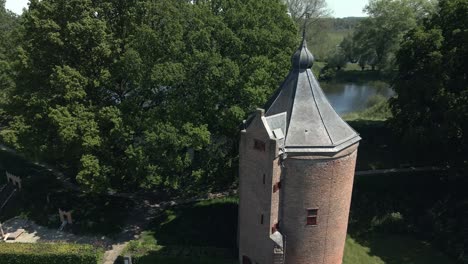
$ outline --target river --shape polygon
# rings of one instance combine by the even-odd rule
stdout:
[[[341,115],[352,112],[362,111],[368,107],[370,99],[377,96],[388,98],[392,97],[395,93],[387,83],[376,81],[372,82],[362,83],[341,83],[329,82],[331,83],[321,82],[321,85],[329,101],[337,113]]]

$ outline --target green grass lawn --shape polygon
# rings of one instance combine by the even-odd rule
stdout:
[[[138,264],[169,263],[208,264],[212,263],[225,264],[237,263],[236,252],[237,198],[223,198],[195,203],[172,208],[163,212],[152,224],[149,230],[143,233],[140,239],[130,242],[123,255],[130,254],[136,258]],[[386,234],[371,234],[365,239],[358,240],[348,237],[346,243],[343,264],[450,264],[455,263],[436,250],[429,244],[418,240],[410,236]]]
[[[420,241],[408,236],[396,235],[385,235],[379,234],[366,241],[360,242],[348,237],[344,254],[343,264],[421,264],[454,264],[455,262],[433,248],[430,244]]]

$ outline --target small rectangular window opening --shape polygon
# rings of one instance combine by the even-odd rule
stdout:
[[[263,174],[263,184],[265,184],[266,180],[266,176],[267,175]]]
[[[307,225],[311,225],[313,226],[317,225],[318,209],[308,209],[307,212]]]
[[[271,231],[272,234],[279,230],[279,223],[276,223],[272,226]]]
[[[260,140],[255,139],[254,142],[254,149],[261,151],[263,151],[263,153],[266,149],[266,147],[265,142],[264,142]]]
[[[278,191],[280,188],[281,190],[281,181],[277,182],[273,187],[273,191],[274,193]]]
[[[262,224],[263,226],[264,220],[264,216],[265,215],[261,214],[261,219],[260,224]]]

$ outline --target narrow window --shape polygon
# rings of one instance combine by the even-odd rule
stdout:
[[[255,139],[254,142],[254,149],[259,150],[257,151],[262,151],[264,152],[266,148],[265,143],[263,141]]]
[[[266,176],[267,175],[263,174],[263,184],[265,184],[266,180]]]
[[[273,187],[273,191],[274,193],[278,191],[281,187],[281,181],[277,182]]]
[[[276,223],[272,226],[271,231],[272,234],[279,230],[279,223]]]
[[[318,209],[308,209],[307,212],[307,225],[311,225],[313,226],[317,225]]]
[[[262,224],[263,226],[264,220],[264,216],[265,215],[261,214],[261,219],[260,224]]]

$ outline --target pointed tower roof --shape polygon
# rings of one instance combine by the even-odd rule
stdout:
[[[277,119],[285,120],[285,124],[281,125],[284,134],[283,151],[293,153],[336,153],[356,143],[361,139],[356,131],[353,130],[335,111],[328,101],[324,93],[311,70],[314,60],[312,53],[308,49],[304,33],[301,45],[292,57],[292,69],[284,82],[269,101],[266,106],[265,116],[270,120]],[[286,118],[278,118],[283,115]]]

